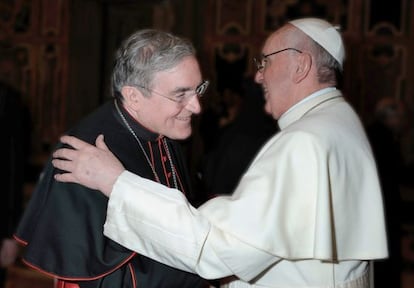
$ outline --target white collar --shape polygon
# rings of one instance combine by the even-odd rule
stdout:
[[[308,101],[319,96],[335,90],[337,89],[334,87],[326,87],[328,88],[324,88],[313,93],[303,99],[291,107],[284,113],[282,114],[286,114],[287,113],[296,107],[299,106]]]

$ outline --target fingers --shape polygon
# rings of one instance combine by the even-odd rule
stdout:
[[[69,172],[73,172],[73,170],[74,166],[72,161],[56,159],[53,159],[52,161],[52,165],[56,168],[60,169],[61,170]]]
[[[90,144],[75,137],[67,135],[65,135],[60,138],[60,140],[61,142],[67,144],[71,146],[75,149],[81,149],[88,146],[92,146]]]
[[[102,134],[100,134],[96,139],[95,143],[96,147],[100,149],[109,151],[109,149],[105,143],[104,140],[104,135]]]
[[[61,148],[57,150],[53,153],[53,158],[57,158],[71,160],[75,159],[76,155],[77,155],[77,151],[72,149],[66,148]]]
[[[94,146],[80,139],[73,136],[65,135],[60,138],[61,142],[70,146],[77,150],[85,149],[94,147]],[[101,134],[96,138],[95,145],[99,148],[105,150],[110,150],[107,146],[104,141],[104,136],[105,135]],[[66,150],[64,153],[67,154]]]
[[[72,174],[68,173],[64,173],[60,174],[56,174],[54,175],[54,179],[60,182],[64,182],[79,183],[75,177]]]

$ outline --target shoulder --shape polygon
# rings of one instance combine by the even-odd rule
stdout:
[[[276,163],[284,163],[283,165],[290,163],[299,163],[305,161],[315,161],[324,155],[328,149],[324,139],[316,133],[302,129],[288,129],[278,133],[269,140],[263,147],[258,154],[256,160],[268,162],[272,166],[271,162]]]
[[[109,101],[98,107],[79,121],[76,125],[72,126],[66,133],[80,138],[85,141],[90,143],[94,143],[96,138],[100,134],[104,134],[107,140],[109,140],[108,137],[117,136],[121,130],[119,123],[114,116],[113,109],[113,104]]]

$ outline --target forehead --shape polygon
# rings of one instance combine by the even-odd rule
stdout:
[[[285,39],[287,38],[288,26],[284,26],[271,34],[266,40],[263,46],[263,50],[264,54],[269,53],[269,51],[277,49],[285,48],[287,40]]]
[[[173,85],[177,87],[192,87],[196,86],[201,83],[202,78],[200,69],[199,64],[197,60],[194,56],[187,56],[177,63],[177,65],[169,69],[165,70],[155,73],[154,77],[153,86],[158,86],[166,84],[170,86]]]

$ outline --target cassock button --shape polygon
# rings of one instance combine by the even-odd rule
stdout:
[[[167,161],[167,157],[165,156],[162,157],[163,162],[166,162]]]

